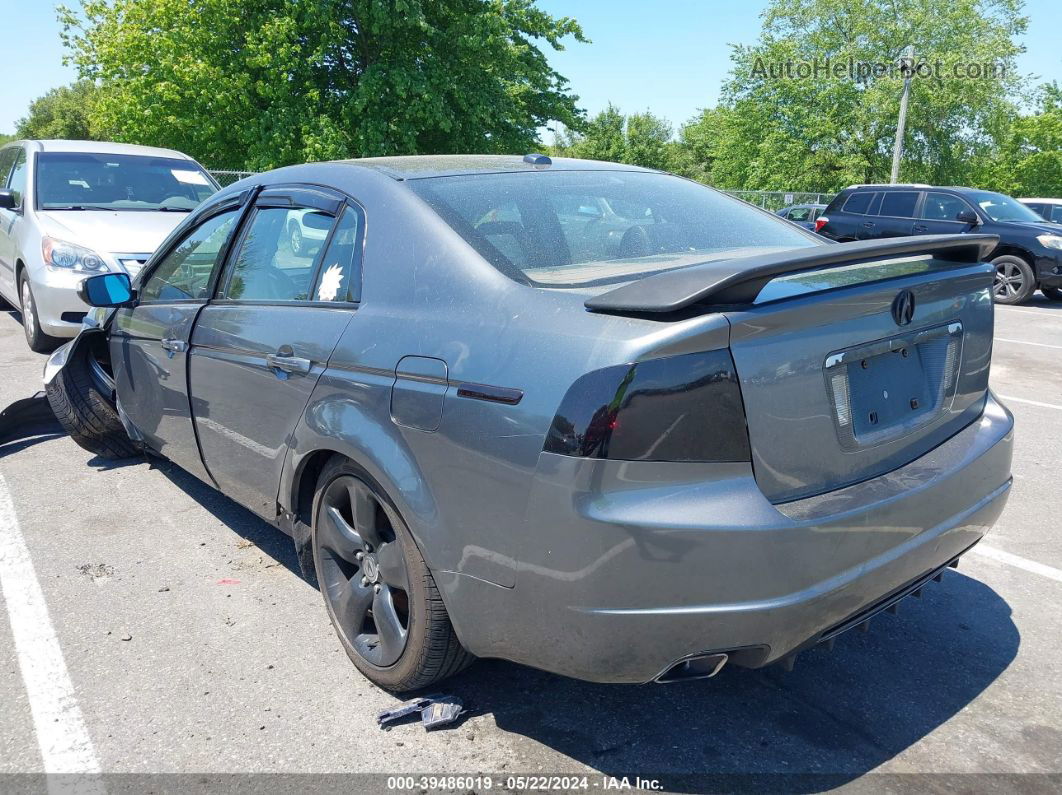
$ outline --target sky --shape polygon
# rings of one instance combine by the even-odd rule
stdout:
[[[651,110],[677,127],[704,107],[712,107],[729,68],[730,44],[755,42],[765,2],[716,2],[684,0],[539,0],[539,7],[555,16],[571,15],[579,21],[592,44],[569,42],[565,51],[554,53],[544,44],[554,68],[569,79],[580,103],[591,115],[605,108],[610,101],[627,113]],[[0,133],[13,133],[17,120],[25,115],[30,102],[51,88],[71,82],[76,76],[73,68],[62,66],[63,53],[53,3],[49,0],[0,0],[4,23],[5,76],[0,82]],[[1030,20],[1029,31],[1022,40],[1028,50],[1019,60],[1019,70],[1039,76],[1039,81],[1062,80],[1062,49],[1058,45],[1058,0],[1027,0],[1026,13]]]

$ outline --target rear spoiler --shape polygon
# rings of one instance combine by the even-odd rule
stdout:
[[[601,312],[670,313],[698,304],[750,304],[770,280],[778,276],[832,266],[921,254],[937,256],[946,253],[949,261],[975,263],[985,261],[998,244],[998,236],[985,234],[952,234],[948,235],[924,235],[880,240],[818,245],[811,247],[725,260],[719,260],[658,273],[587,299],[584,304],[589,310]]]

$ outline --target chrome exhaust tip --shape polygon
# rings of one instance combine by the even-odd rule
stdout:
[[[669,683],[699,679],[711,678],[718,674],[730,658],[727,653],[707,653],[686,658],[675,663],[669,667],[653,681],[660,683]]]

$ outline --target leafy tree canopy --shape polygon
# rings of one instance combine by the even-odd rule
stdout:
[[[90,118],[97,91],[95,84],[90,80],[81,80],[70,85],[53,89],[31,103],[28,115],[17,122],[16,135],[20,138],[95,140],[104,137],[95,133]]]
[[[667,121],[648,112],[626,116],[616,107],[610,103],[608,107],[587,122],[581,132],[564,131],[558,135],[553,150],[555,155],[618,162],[658,169],[671,169],[676,152],[672,140],[672,128]]]
[[[529,151],[540,128],[555,122],[578,128],[582,117],[566,79],[550,67],[539,43],[562,50],[564,38],[586,41],[576,20],[552,17],[536,7],[534,0],[231,0],[83,0],[80,12],[60,8],[70,58],[82,75],[103,85],[90,115],[93,123],[120,140],[174,147],[216,167],[266,168],[311,160],[389,154]]]

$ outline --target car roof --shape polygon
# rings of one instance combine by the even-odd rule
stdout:
[[[1019,198],[1018,200],[1022,202],[1036,202],[1040,203],[1062,205],[1062,199],[1058,198],[1046,198],[1039,197],[1035,198]]]
[[[652,170],[630,165],[599,161],[564,158],[550,158],[551,164],[543,166],[528,162],[523,155],[416,155],[412,156],[378,157],[332,161],[336,163],[372,169],[398,180],[403,180],[475,174],[547,171],[629,171],[652,172]]]
[[[11,143],[26,143],[36,146],[38,152],[44,152],[85,153],[164,157],[192,161],[191,157],[179,151],[170,149],[113,142],[104,142],[80,140],[44,139],[40,140],[28,140]]]

